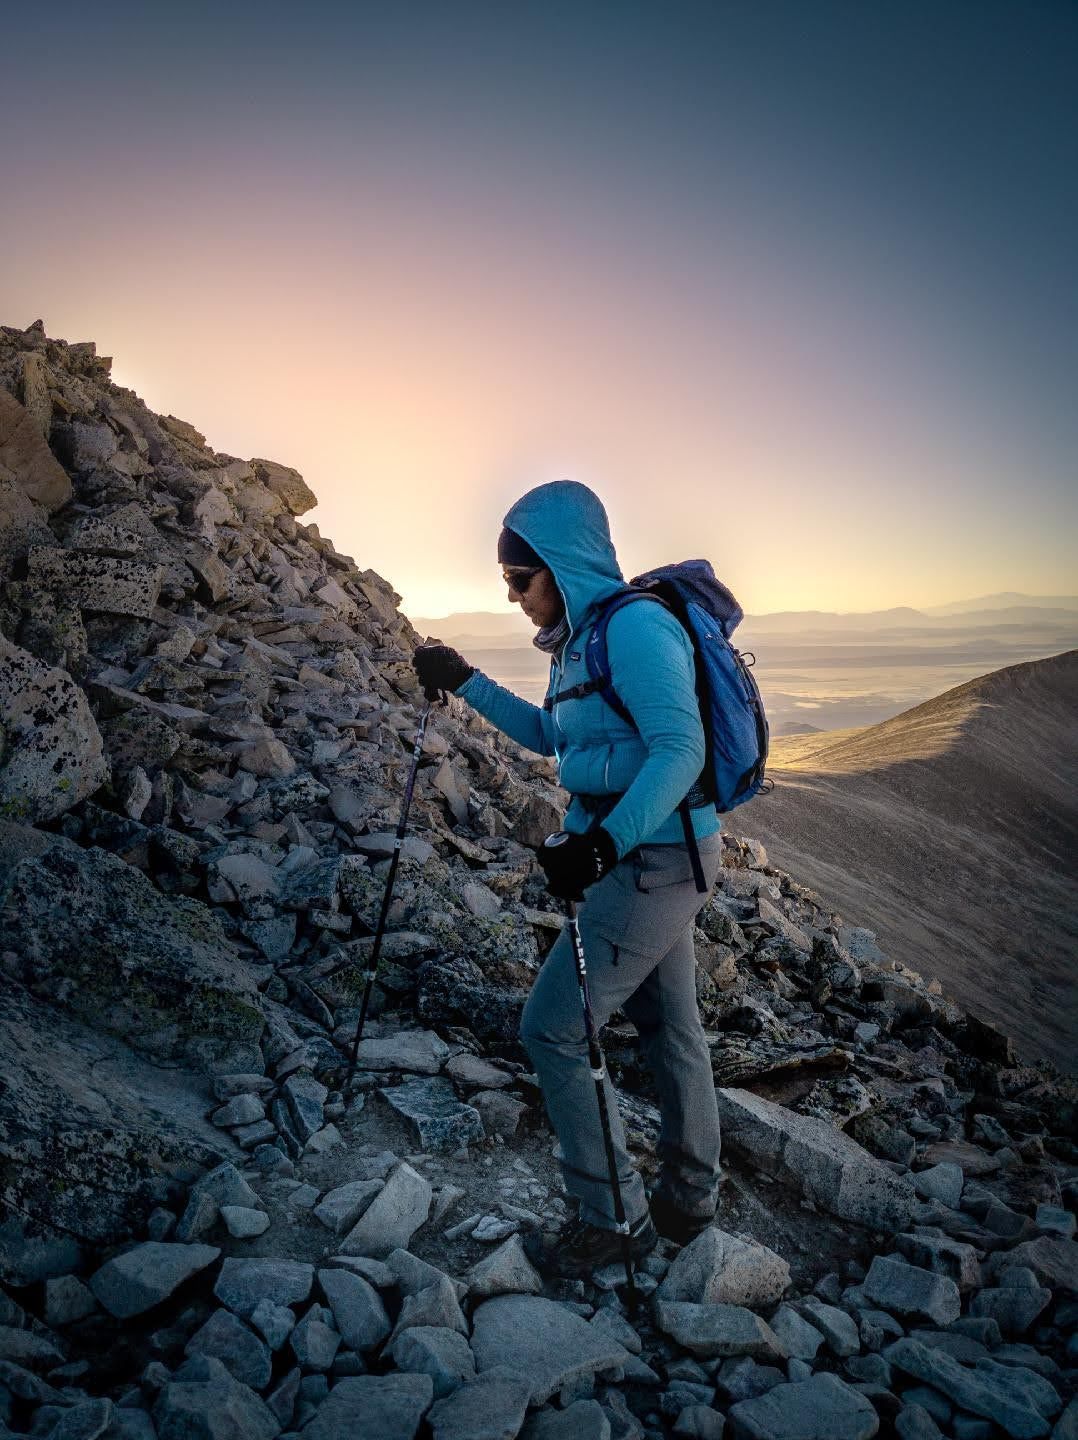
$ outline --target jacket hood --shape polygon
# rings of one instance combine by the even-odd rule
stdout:
[[[571,634],[580,626],[591,609],[626,586],[609,532],[608,518],[602,502],[585,484],[561,479],[533,488],[514,504],[504,518],[504,525],[522,536],[552,572],[565,604]]]

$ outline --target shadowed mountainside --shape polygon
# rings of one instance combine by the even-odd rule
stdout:
[[[898,960],[941,979],[945,988],[978,1015],[1004,1025],[1027,1058],[1045,1057],[1073,1069],[1078,1011],[1075,986],[1078,897],[1074,861],[1078,811],[1075,716],[1078,705],[1078,650],[994,671],[875,726],[774,740],[770,769],[777,785],[772,795],[757,798],[730,817],[729,828],[764,841],[775,864],[798,875],[835,908],[856,914],[877,931],[881,944]]]

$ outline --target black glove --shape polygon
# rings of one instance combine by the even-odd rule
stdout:
[[[437,642],[432,642],[417,647],[413,655],[413,664],[427,699],[432,700],[438,698],[438,692],[455,691],[474,673],[474,669],[455,649]]]
[[[601,826],[585,834],[562,832],[549,836],[537,851],[538,859],[546,874],[547,890],[556,898],[575,901],[582,899],[584,889],[599,880],[619,862],[615,843],[609,832]]]

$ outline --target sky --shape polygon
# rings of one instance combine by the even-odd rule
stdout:
[[[1078,284],[1078,7],[1066,0],[777,0],[369,3],[139,5],[58,1],[5,17],[5,111],[15,122],[0,153],[0,323],[24,326],[40,316],[50,336],[97,342],[118,383],[197,426],[222,453],[273,458],[301,470],[321,502],[309,516],[345,552],[391,581],[411,614],[510,609],[494,555],[503,513],[532,484],[569,476],[603,497],[625,574],[688,556],[707,555],[749,612],[932,605],[994,592],[1073,593],[1078,587]]]

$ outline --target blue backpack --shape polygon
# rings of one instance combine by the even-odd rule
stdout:
[[[562,700],[599,692],[624,721],[636,728],[631,715],[613,689],[606,639],[610,619],[625,605],[645,598],[663,603],[683,625],[692,640],[696,664],[697,690],[707,749],[704,771],[679,806],[698,891],[707,892],[689,811],[692,807],[712,801],[720,813],[728,812],[762,791],[767,794],[774,784],[764,776],[769,744],[769,730],[761,695],[748,661],[729,641],[744,612],[728,588],[717,579],[708,560],[692,560],[651,570],[630,580],[630,587],[611,598],[596,619],[584,649],[589,681],[554,698]]]

